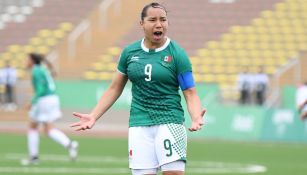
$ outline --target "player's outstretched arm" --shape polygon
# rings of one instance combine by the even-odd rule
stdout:
[[[191,132],[200,130],[202,126],[204,123],[203,117],[206,111],[206,109],[201,109],[201,103],[196,91],[195,87],[193,87],[183,91],[184,96],[186,101],[188,110],[191,117],[192,123],[190,128],[189,129]]]
[[[96,121],[97,120],[110,108],[119,97],[121,95],[124,88],[126,84],[128,79],[127,76],[117,71],[110,85],[106,91],[104,92],[99,101],[91,112],[90,114],[82,114],[75,112],[72,114],[77,117],[81,120],[71,125],[71,127],[76,127],[76,131],[89,129],[93,127]]]
[[[81,120],[77,122],[70,125],[70,126],[75,128],[76,131],[84,130],[89,129],[91,129],[94,125],[96,121],[92,116],[91,118],[89,114],[83,114],[75,112],[73,114],[74,116],[79,118]]]

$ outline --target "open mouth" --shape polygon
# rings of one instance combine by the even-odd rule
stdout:
[[[162,32],[160,31],[157,31],[153,33],[155,34],[153,35],[160,36],[162,35]]]
[[[159,39],[160,39],[163,34],[163,32],[161,31],[157,31],[153,33],[154,35],[154,39],[158,40]]]

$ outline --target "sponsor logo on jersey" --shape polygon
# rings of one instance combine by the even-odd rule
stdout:
[[[139,56],[132,56],[131,59],[131,61],[138,61],[139,60]]]

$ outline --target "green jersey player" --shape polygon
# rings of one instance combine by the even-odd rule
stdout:
[[[80,118],[80,121],[71,125],[78,130],[83,130],[92,128],[98,118],[102,116],[117,99],[121,94],[128,79],[132,82],[132,99],[129,123],[129,165],[133,175],[150,174],[157,174],[160,169],[164,175],[184,175],[186,156],[186,150],[187,144],[186,131],[184,125],[184,113],[180,101],[179,86],[183,92],[192,121],[192,126],[188,129],[191,131],[198,131],[204,123],[202,117],[206,111],[201,109],[200,100],[195,90],[190,61],[184,50],[175,42],[166,36],[168,26],[167,13],[164,7],[157,3],[152,3],[145,6],[142,11],[140,24],[144,31],[145,37],[141,40],[131,44],[125,47],[119,59],[118,70],[111,84],[90,114],[73,113]]]
[[[29,108],[31,108],[29,113],[30,115],[30,127],[27,135],[28,139],[29,158],[21,161],[22,164],[25,165],[37,164],[39,159],[39,133],[38,128],[39,124],[43,124],[44,130],[49,137],[66,148],[69,152],[69,155],[72,160],[75,160],[77,156],[77,151],[78,143],[70,139],[61,131],[53,127],[53,123],[55,120],[61,117],[60,104],[58,96],[55,93],[55,84],[53,79],[49,72],[41,63],[43,62],[47,62],[41,54],[30,53],[27,64],[27,68],[31,69],[31,78],[34,91],[34,95]]]

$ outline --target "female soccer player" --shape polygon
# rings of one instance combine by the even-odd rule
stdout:
[[[41,122],[44,126],[44,130],[49,137],[66,148],[69,152],[70,159],[75,160],[77,156],[78,143],[69,139],[64,133],[57,129],[53,127],[53,122],[57,119],[61,117],[60,105],[58,96],[55,93],[55,84],[53,79],[49,72],[41,63],[46,61],[43,56],[39,54],[31,53],[29,56],[27,64],[27,68],[31,69],[31,75],[33,88],[35,93],[32,99],[30,107],[31,109],[29,113],[30,115],[30,119],[28,135],[28,143],[29,159],[21,160],[23,165],[37,164],[39,159],[39,134],[38,127]],[[46,64],[50,67],[50,62]]]
[[[181,98],[178,91],[180,87],[183,92],[192,121],[192,126],[188,129],[194,131],[200,130],[203,124],[203,117],[205,110],[201,110],[201,104],[196,92],[192,72],[191,64],[184,50],[175,42],[166,36],[168,25],[167,12],[165,8],[158,3],[150,3],[143,8],[140,23],[145,35],[143,39],[127,46],[123,51],[119,59],[118,70],[111,84],[105,92],[96,106],[90,114],[86,114],[74,113],[75,116],[80,118],[80,121],[70,125],[78,131],[92,128],[97,120],[105,113],[118,98],[121,94],[128,79],[132,82],[132,100],[129,123],[129,165],[133,175],[155,175],[161,170],[164,175],[183,175],[185,168],[187,141],[186,134],[186,130],[184,126],[184,113],[180,102]]]

